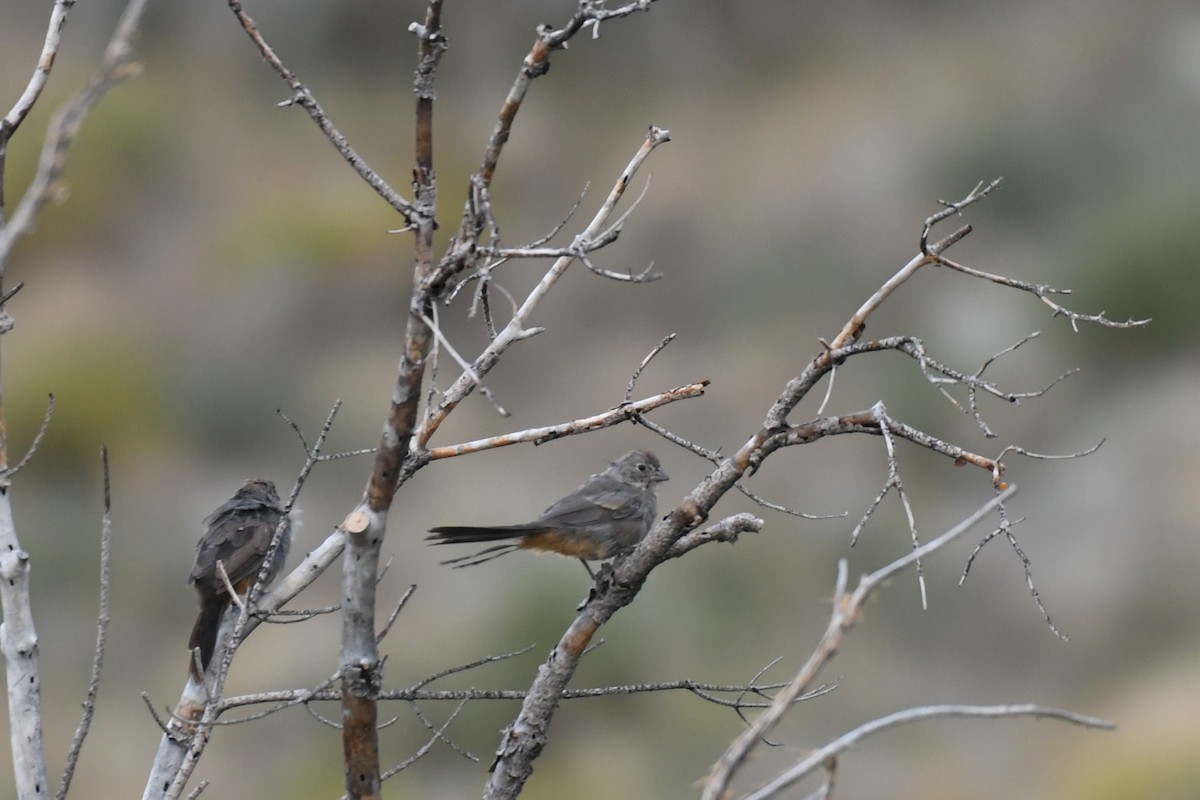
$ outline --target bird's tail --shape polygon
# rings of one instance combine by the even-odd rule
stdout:
[[[430,529],[430,535],[424,539],[434,545],[466,543],[490,542],[507,539],[515,539],[551,530],[550,528],[528,525],[482,527],[464,526],[441,526]]]
[[[481,527],[463,526],[443,526],[430,529],[430,535],[424,539],[432,545],[489,542],[511,539],[521,539],[529,535],[546,532],[547,528],[525,525],[514,525],[510,526]],[[519,542],[503,542],[470,555],[447,560],[439,563],[459,568],[481,564],[521,548]]]
[[[193,651],[198,647],[200,651],[200,666],[198,671],[194,655],[189,654],[189,672],[199,682],[203,681],[202,671],[207,668],[212,658],[224,611],[228,605],[228,597],[223,594],[214,593],[201,598],[201,607],[189,639],[189,651]]]

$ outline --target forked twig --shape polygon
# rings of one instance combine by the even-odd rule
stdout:
[[[228,5],[264,59],[292,89],[292,98],[282,102],[281,106],[298,105],[305,109],[313,121],[352,169],[382,198],[411,225],[416,225],[422,216],[414,204],[399,194],[376,172],[365,161],[332,122],[311,91],[283,62],[267,42],[254,21],[244,10],[239,0],[229,0]]]

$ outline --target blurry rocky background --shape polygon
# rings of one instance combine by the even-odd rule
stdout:
[[[923,218],[983,179],[1004,176],[1003,189],[967,213],[976,230],[951,254],[979,268],[1071,289],[1073,309],[1155,319],[1138,332],[1069,326],[1031,296],[929,268],[872,318],[868,335],[917,334],[941,360],[967,370],[1035,329],[1044,335],[991,367],[1012,389],[1036,389],[1075,365],[1081,373],[1018,409],[984,402],[999,439],[988,442],[899,355],[860,359],[840,373],[828,413],[860,410],[881,399],[894,415],[989,454],[1009,442],[1056,454],[1105,445],[1081,461],[1009,460],[1022,543],[1047,610],[1072,641],[1056,640],[1029,594],[1019,558],[999,540],[983,552],[964,587],[957,584],[972,538],[926,563],[931,608],[923,613],[911,573],[882,593],[827,676],[838,690],[797,709],[741,777],[744,788],[851,726],[913,704],[1035,702],[1116,719],[1112,734],[1029,720],[934,722],[879,735],[840,759],[839,795],[886,798],[1184,798],[1200,794],[1200,623],[1197,614],[1196,416],[1200,225],[1200,7],[1193,2],[923,3],[666,0],[574,41],[532,89],[500,163],[493,194],[505,244],[524,244],[551,230],[591,181],[580,217],[589,217],[652,123],[670,129],[674,140],[651,157],[652,188],[600,265],[638,271],[652,260],[665,279],[646,286],[618,285],[576,267],[532,320],[548,331],[512,350],[487,381],[513,416],[503,420],[477,395],[452,416],[435,445],[569,419],[617,405],[635,365],[668,332],[680,336],[642,375],[637,396],[710,377],[709,395],[656,412],[654,419],[704,445],[733,450],[755,430],[779,388],[877,285],[914,254]],[[390,395],[406,311],[412,252],[397,218],[343,163],[259,57],[223,2],[155,4],[139,45],[144,74],[114,90],[85,123],[56,204],[14,254],[6,281],[27,284],[9,307],[18,325],[3,341],[5,409],[13,458],[31,442],[50,392],[58,406],[48,437],[13,487],[21,542],[31,553],[51,767],[57,772],[77,719],[93,648],[100,513],[99,446],[111,448],[115,522],[113,620],[97,718],[74,788],[84,797],[136,797],[160,735],[138,695],[169,708],[183,683],[194,598],[184,583],[202,518],[251,475],[289,485],[304,455],[277,407],[313,435],[335,399],[345,401],[330,446],[345,450],[375,445]],[[765,679],[785,680],[815,644],[827,618],[837,558],[847,557],[856,576],[910,547],[900,508],[891,503],[851,551],[848,531],[887,477],[881,439],[846,437],[776,455],[750,485],[767,498],[834,519],[811,522],[767,511],[763,534],[701,551],[658,570],[635,605],[615,618],[575,679],[578,686],[683,679],[737,684],[781,656]],[[420,537],[430,525],[524,520],[631,446],[656,448],[672,478],[659,494],[666,508],[707,472],[707,465],[640,428],[629,427],[433,464],[404,489],[390,525],[381,609],[415,582],[417,591],[385,643],[388,685],[401,688],[448,666],[533,645],[529,653],[434,685],[524,688],[588,587],[582,569],[564,559],[518,555],[465,572],[442,568]],[[411,171],[415,2],[250,2],[263,32],[368,161],[404,191]],[[566,703],[524,797],[685,798],[743,723],[730,711],[678,693]],[[469,175],[539,22],[566,19],[569,0],[451,0],[443,17],[451,43],[439,73],[435,141],[443,237],[454,229]],[[273,719],[218,731],[198,773],[220,798],[330,798],[341,793],[340,734],[295,708]],[[336,669],[338,621],[259,630],[235,661],[230,692],[316,685]],[[9,152],[9,204],[25,187],[51,110],[87,79],[121,8],[114,0],[76,6],[48,90]],[[513,702],[476,702],[459,715],[449,735],[482,760],[473,764],[443,745],[384,788],[413,797],[475,797]],[[932,537],[989,498],[988,476],[904,446],[899,459],[924,538]],[[319,466],[304,494],[295,554],[319,543],[358,499],[370,461],[355,458]],[[39,51],[51,3],[0,3],[0,105],[7,109],[25,86]],[[385,766],[405,759],[430,735],[405,704],[382,738]],[[486,339],[461,302],[441,314],[459,351],[474,353]],[[336,603],[340,576],[331,571],[300,599],[309,607]],[[501,280],[517,293],[541,275],[538,263],[508,264]],[[732,496],[718,512],[754,509]],[[452,706],[423,705],[440,722]]]

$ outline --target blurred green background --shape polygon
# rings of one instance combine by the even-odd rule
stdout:
[[[895,415],[988,454],[1011,442],[1057,454],[1106,443],[1093,457],[1061,463],[1010,459],[1020,537],[1048,612],[1073,641],[1055,639],[1030,596],[1018,557],[1001,541],[984,550],[965,586],[956,585],[973,537],[926,563],[931,608],[923,613],[911,574],[885,589],[826,676],[840,688],[796,710],[739,778],[746,789],[850,726],[914,704],[1039,702],[1117,720],[1112,734],[1029,720],[932,722],[875,737],[841,758],[838,796],[875,798],[1189,798],[1200,796],[1196,507],[1186,498],[1195,476],[1200,189],[1200,7],[1193,2],[923,3],[666,0],[556,54],[522,109],[496,175],[494,199],[505,244],[531,242],[561,219],[590,180],[580,217],[589,217],[652,123],[670,129],[674,140],[651,157],[652,189],[600,265],[638,271],[652,260],[666,278],[648,286],[619,285],[574,268],[532,320],[548,331],[512,350],[487,381],[514,416],[502,420],[476,395],[455,412],[434,445],[574,418],[616,405],[637,362],[669,331],[680,335],[643,375],[637,396],[707,377],[709,395],[656,412],[654,419],[707,446],[735,450],[756,428],[781,387],[877,285],[913,255],[923,218],[982,179],[1005,176],[1001,191],[966,214],[977,230],[952,255],[980,268],[1073,289],[1073,309],[1155,319],[1144,331],[1073,330],[1031,297],[931,269],[903,288],[870,323],[870,335],[915,333],[939,359],[967,370],[1035,329],[1044,335],[991,368],[1014,389],[1035,389],[1074,365],[1083,372],[1020,409],[984,404],[999,440],[988,441],[898,355],[861,359],[841,371],[828,412],[858,411],[881,399]],[[27,284],[9,307],[18,327],[3,339],[5,410],[14,458],[30,443],[52,391],[58,408],[42,449],[14,483],[20,542],[31,553],[49,754],[56,775],[78,718],[94,637],[102,443],[111,449],[114,502],[113,620],[97,718],[77,775],[77,797],[136,797],[160,736],[138,693],[168,708],[182,687],[194,599],[184,583],[202,518],[251,475],[289,485],[304,456],[277,407],[314,435],[334,399],[344,400],[331,449],[374,446],[394,381],[411,267],[410,238],[386,233],[402,223],[344,164],[264,65],[223,2],[153,4],[138,46],[144,73],[107,96],[83,127],[61,193],[15,253],[5,278]],[[576,686],[683,679],[739,683],[779,656],[765,679],[786,680],[815,644],[827,618],[837,558],[847,557],[856,576],[908,548],[901,509],[889,503],[853,551],[847,534],[886,476],[881,440],[862,437],[779,453],[750,485],[775,502],[844,518],[810,522],[766,511],[764,533],[663,566],[579,670]],[[419,587],[385,644],[388,686],[403,687],[445,667],[535,644],[528,654],[435,684],[523,688],[588,588],[582,570],[563,559],[515,557],[469,571],[447,570],[420,540],[428,526],[524,520],[631,446],[656,448],[673,480],[659,492],[666,508],[705,475],[707,464],[631,425],[537,447],[515,447],[433,465],[405,487],[390,525],[381,604]],[[407,193],[412,156],[412,21],[424,17],[421,2],[251,2],[248,12],[369,163]],[[742,724],[732,713],[681,693],[564,703],[524,797],[687,797]],[[451,44],[439,70],[436,150],[443,237],[455,227],[466,183],[538,22],[565,20],[568,0],[449,1],[444,20]],[[218,731],[198,772],[218,798],[329,798],[341,792],[339,734],[295,708],[274,719]],[[112,0],[77,5],[45,97],[11,145],[6,188],[11,210],[32,172],[48,115],[90,75],[121,8]],[[260,630],[234,665],[231,692],[316,685],[337,668],[338,621]],[[475,797],[514,702],[470,704],[449,732],[480,764],[441,746],[385,787],[391,796]],[[904,446],[900,461],[923,536],[934,536],[989,498],[988,477]],[[302,497],[296,555],[316,545],[357,501],[371,463],[354,458],[319,466]],[[0,106],[7,110],[28,82],[52,4],[2,0],[0,7]],[[429,735],[406,705],[382,737],[385,766],[406,759]],[[460,299],[441,318],[459,352],[475,353],[486,339]],[[541,275],[538,263],[507,265],[501,280],[518,295]],[[309,607],[337,602],[339,574],[330,572],[302,598]],[[730,497],[718,513],[754,509],[743,497]],[[424,704],[435,723],[452,708]]]

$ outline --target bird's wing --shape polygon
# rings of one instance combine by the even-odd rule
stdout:
[[[586,526],[614,520],[625,519],[641,513],[641,493],[632,490],[630,486],[607,475],[599,475],[576,491],[558,501],[547,509],[534,524],[578,526]]]
[[[215,520],[204,540],[192,571],[192,581],[197,580],[207,574],[216,575],[216,561],[221,561],[232,583],[236,583],[251,577],[260,567],[268,549],[279,519],[280,514],[264,508],[261,513],[256,514],[236,525],[233,519]]]

